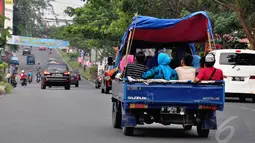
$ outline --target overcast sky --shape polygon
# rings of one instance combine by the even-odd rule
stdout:
[[[59,19],[69,19],[71,18],[63,13],[63,12],[68,6],[76,8],[76,7],[80,7],[84,5],[84,4],[85,3],[80,0],[55,0],[55,2],[52,2],[52,4],[54,8],[55,12],[58,16]],[[50,18],[51,18],[54,16],[48,12],[46,12],[45,15],[45,17]]]

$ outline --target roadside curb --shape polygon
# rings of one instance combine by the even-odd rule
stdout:
[[[68,66],[72,71],[73,69],[67,62],[58,50],[59,49],[55,49],[60,56]],[[86,81],[92,85],[96,85],[94,83],[86,79],[82,76],[81,75],[81,79]]]

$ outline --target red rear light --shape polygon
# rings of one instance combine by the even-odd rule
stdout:
[[[70,75],[70,74],[69,70],[68,72],[64,72],[64,75]]]
[[[210,106],[203,105],[199,106],[199,109],[204,110],[217,110],[217,107],[215,106]]]
[[[255,76],[250,76],[250,79],[255,79]]]
[[[106,71],[105,76],[109,76],[109,75]]]
[[[236,53],[240,53],[242,51],[240,50],[236,50]]]
[[[46,75],[49,75],[51,73],[47,71],[44,71],[45,76]]]

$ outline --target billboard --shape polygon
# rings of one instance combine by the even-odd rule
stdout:
[[[68,47],[69,45],[69,41],[58,40],[54,39],[49,39],[37,38],[31,37],[17,36],[13,35],[12,38],[8,44],[18,45],[27,46],[39,47],[42,46],[50,48],[51,48]]]
[[[6,28],[10,27],[12,29],[10,30],[9,31],[9,32],[12,36],[13,32],[12,30],[13,28],[13,0],[4,0],[4,16],[8,19],[5,19],[4,24],[4,28]],[[8,37],[7,36],[7,41],[9,41],[12,39]]]

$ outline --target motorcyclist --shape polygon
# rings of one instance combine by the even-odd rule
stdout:
[[[20,76],[20,80],[26,80],[26,75],[24,70],[22,70]]]
[[[31,78],[31,82],[33,78],[33,74],[31,69],[28,74],[28,78]]]
[[[52,48],[50,46],[49,51],[50,49],[49,54],[53,53],[52,52]]]

